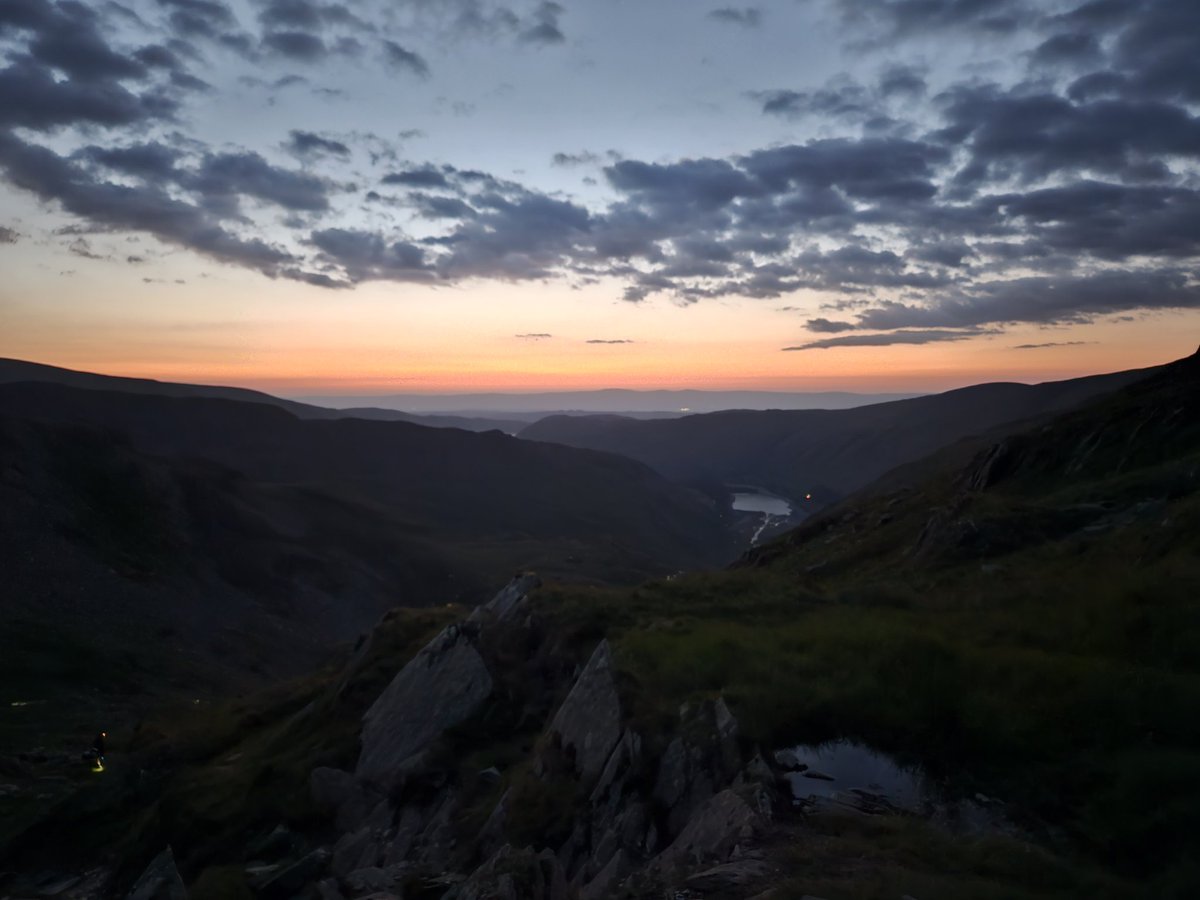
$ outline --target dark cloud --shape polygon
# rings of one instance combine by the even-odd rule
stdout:
[[[756,7],[744,7],[740,8],[724,7],[711,10],[706,17],[719,22],[749,28],[756,28],[760,26],[762,21],[762,11]]]
[[[918,67],[903,65],[893,65],[884,70],[879,79],[878,89],[883,98],[890,98],[896,96],[907,96],[914,97],[922,95],[927,91],[927,84],[923,73]]]
[[[875,30],[881,39],[944,30],[963,30],[992,35],[1012,34],[1025,23],[1035,20],[1039,11],[1036,5],[1032,6],[1022,0],[839,0],[844,15],[850,24]]]
[[[48,68],[25,57],[0,70],[0,128],[15,126],[44,130],[66,125],[87,123],[105,126],[131,125],[150,120],[170,117],[176,109],[176,102],[155,92],[138,94],[111,80],[56,79]]]
[[[278,274],[280,266],[293,260],[289,254],[256,238],[242,238],[226,230],[203,208],[175,198],[158,186],[131,187],[97,178],[80,166],[46,148],[25,142],[11,134],[0,132],[0,164],[9,182],[45,201],[58,203],[65,212],[78,216],[99,229],[139,231],[221,261],[252,268],[272,276]]]
[[[442,169],[431,165],[425,165],[423,167],[390,173],[384,176],[381,180],[383,184],[425,188],[448,187],[449,182],[445,173]]]
[[[544,45],[562,44],[566,39],[559,25],[559,19],[565,10],[560,4],[553,2],[541,2],[532,15],[532,24],[520,32],[519,39],[525,43]]]
[[[407,281],[432,281],[435,277],[422,248],[406,240],[388,241],[378,234],[359,230],[332,228],[311,233],[310,240],[326,261],[341,268],[350,282],[385,279]],[[335,284],[340,282],[336,279],[328,279]]]
[[[1012,346],[1012,349],[1022,350],[1052,348],[1094,344],[1097,342],[1091,341],[1066,341],[1062,342],[1031,343]]]
[[[1141,309],[1200,308],[1200,284],[1195,281],[1194,274],[1185,270],[1159,268],[1151,271],[1102,269],[1084,274],[1063,276],[1041,275],[982,282],[939,296],[921,305],[887,301],[856,314],[856,328],[876,330],[916,327],[960,328],[1025,322],[1047,324],[1068,324],[1089,322],[1099,316]]]
[[[831,321],[824,318],[809,319],[806,324],[807,330],[817,333],[838,333],[855,330],[856,326],[852,323]]]
[[[392,68],[411,72],[421,78],[428,78],[431,73],[428,65],[424,58],[417,53],[409,50],[390,40],[383,41],[385,59]]]
[[[603,158],[599,155],[586,150],[579,153],[574,153],[556,152],[552,158],[552,165],[560,167],[569,167],[593,165],[599,164]]]
[[[947,141],[968,148],[971,160],[956,176],[960,185],[1011,177],[1030,182],[1063,172],[1074,173],[1088,171],[1110,174],[1136,181],[1165,178],[1169,174],[1163,155],[1200,156],[1200,121],[1184,108],[1156,101],[1102,100],[1078,104],[1055,94],[1004,92],[993,86],[956,88],[946,95],[948,127],[941,133]]]
[[[460,198],[432,195],[421,193],[411,193],[408,201],[418,210],[418,214],[423,218],[431,220],[463,220],[476,217],[478,213],[472,206]]]
[[[326,155],[348,158],[351,154],[350,148],[345,144],[339,141],[322,137],[312,132],[300,130],[291,130],[286,146],[291,153],[304,158]]]
[[[855,334],[817,340],[800,345],[781,348],[785,351],[799,351],[817,349],[828,349],[842,347],[873,347],[897,345],[918,345],[939,342],[960,341],[987,334],[994,334],[999,332],[977,329],[966,329],[964,330],[903,330],[879,334]]]
[[[6,226],[0,226],[0,244],[13,244],[18,242],[20,235],[17,231]]]
[[[102,255],[95,253],[90,244],[85,238],[79,237],[74,240],[68,247],[68,252],[75,256],[93,260],[102,260],[107,258]]]
[[[238,197],[247,196],[273,203],[288,210],[318,212],[328,210],[327,184],[321,179],[308,174],[281,169],[270,164],[259,154],[251,152],[214,154],[206,156],[197,170],[189,175],[183,182],[189,189],[199,192],[210,207],[216,210],[227,210],[236,205]]]
[[[589,339],[584,343],[591,344],[614,345],[619,344],[631,344],[636,342],[628,339]]]
[[[319,60],[327,54],[327,48],[322,38],[306,31],[290,30],[288,31],[274,31],[264,34],[262,38],[263,46],[280,55],[297,61],[312,62]]]
[[[1100,44],[1095,35],[1085,32],[1063,32],[1048,38],[1031,53],[1033,64],[1055,66],[1082,66],[1098,63],[1103,56]]]
[[[264,28],[277,29],[294,29],[313,32],[331,26],[344,26],[368,31],[373,29],[345,5],[337,3],[320,3],[309,0],[268,0],[257,15]]]
[[[146,180],[161,180],[172,179],[177,174],[176,167],[182,154],[175,148],[156,142],[118,147],[89,146],[80,151],[79,156],[114,171]]]
[[[758,92],[751,95],[762,102],[762,112],[792,118],[815,115],[855,120],[865,120],[882,114],[878,96],[864,86],[849,79],[839,79],[822,88],[809,92],[782,90]]]
[[[515,337],[519,339],[532,340],[539,340],[552,338],[554,335],[547,333],[526,333],[524,334],[516,334]]]

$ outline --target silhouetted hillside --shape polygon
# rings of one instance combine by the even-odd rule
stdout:
[[[865,485],[897,465],[917,459],[959,439],[1006,424],[1060,411],[1144,377],[1150,369],[1033,385],[1002,383],[979,385],[936,395],[843,410],[729,411],[670,420],[638,421],[613,416],[547,417],[519,432],[521,439],[552,442],[622,454],[647,464],[668,478],[685,483],[754,484],[795,499],[811,493],[818,503],[829,503]]]
[[[212,397],[252,403],[261,403],[282,408],[303,419],[336,419],[348,417],[389,421],[406,421],[434,427],[461,428],[465,430],[480,431],[496,429],[513,433],[525,426],[525,422],[492,417],[474,417],[458,415],[417,415],[397,410],[363,406],[343,409],[334,409],[285,399],[261,392],[242,388],[206,385],[197,385],[88,373],[19,360],[0,358],[0,384],[20,382],[41,382],[88,390],[112,391],[170,397]]]
[[[263,484],[312,487],[353,502],[377,505],[410,522],[439,543],[457,543],[465,547],[536,546],[497,554],[503,568],[537,561],[599,577],[630,577],[715,562],[727,551],[723,526],[710,504],[697,494],[670,484],[641,464],[610,455],[520,441],[499,432],[478,433],[358,419],[302,420],[274,406],[207,398],[173,398],[75,389],[45,384],[0,384],[0,415],[110,429],[141,452],[176,459],[213,460]]]

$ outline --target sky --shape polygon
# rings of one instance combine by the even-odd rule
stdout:
[[[119,375],[243,385],[289,395],[625,388],[929,391],[994,380],[1036,381],[1157,364],[1195,351],[1200,335],[1200,6],[1193,0],[780,0],[736,7],[685,0],[344,0],[5,0],[0,5],[0,355]]]

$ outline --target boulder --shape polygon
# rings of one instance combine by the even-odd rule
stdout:
[[[550,732],[559,735],[563,751],[573,755],[576,772],[588,783],[594,782],[601,773],[621,735],[621,708],[613,676],[610,648],[607,641],[602,639],[551,722]]]
[[[469,634],[455,623],[442,631],[401,670],[364,716],[361,753],[355,773],[357,778],[387,790],[395,785],[411,767],[418,754],[449,728],[462,723],[476,714],[492,693],[493,683],[484,661],[471,642]]]
[[[175,863],[172,850],[169,845],[164,851],[154,858],[136,882],[127,896],[127,900],[187,900],[187,891]]]

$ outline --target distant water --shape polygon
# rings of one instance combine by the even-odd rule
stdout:
[[[748,512],[755,512],[770,516],[786,517],[792,515],[792,505],[785,499],[762,493],[752,492],[734,492],[733,497],[732,508],[737,511]]]

